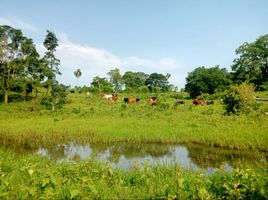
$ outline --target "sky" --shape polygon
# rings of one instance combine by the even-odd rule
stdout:
[[[230,72],[233,61],[237,56],[234,50],[246,42],[253,42],[260,36],[268,33],[268,0],[262,0],[131,0],[30,0],[0,0],[0,25],[8,25],[22,30],[25,36],[33,38],[39,52],[42,56],[45,50],[43,44],[47,30],[53,31],[59,40],[59,44],[55,56],[61,60],[60,70],[63,74],[57,78],[61,83],[73,86],[77,84],[74,72],[77,68],[82,71],[82,75],[79,79],[79,86],[89,86],[93,77],[100,76],[105,78],[111,69],[119,68],[122,75],[127,71],[137,72],[171,74],[170,83],[180,88],[184,88],[186,75],[199,66],[212,67],[218,65],[222,68],[227,68]]]

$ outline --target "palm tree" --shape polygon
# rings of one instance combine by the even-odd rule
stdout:
[[[74,71],[74,74],[77,79],[77,88],[79,84],[78,83],[78,79],[81,77],[82,73],[80,69],[76,69],[78,70]]]

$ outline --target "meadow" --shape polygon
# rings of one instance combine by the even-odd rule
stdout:
[[[148,103],[148,94],[119,94],[119,100],[115,103],[108,102],[93,94],[83,94],[69,94],[66,103],[62,108],[52,112],[39,105],[36,100],[20,102],[14,102],[7,105],[1,103],[0,110],[0,198],[5,199],[34,199],[38,198],[49,199],[144,199],[228,199],[268,199],[268,182],[267,169],[236,169],[230,172],[221,171],[209,176],[202,173],[181,170],[179,166],[159,166],[153,167],[145,166],[140,169],[134,168],[128,171],[123,171],[119,169],[113,169],[104,163],[98,163],[93,160],[84,161],[75,164],[65,163],[58,163],[33,155],[34,151],[41,146],[47,147],[72,141],[79,143],[90,143],[94,144],[120,142],[125,142],[135,144],[153,143],[158,144],[198,144],[210,147],[215,147],[227,149],[250,149],[268,152],[268,116],[264,114],[268,109],[268,102],[261,102],[260,111],[248,115],[232,116],[224,115],[224,110],[220,100],[215,100],[214,105],[194,106],[191,99],[185,100],[185,104],[175,104],[175,93],[154,94],[158,96],[158,105],[151,107]],[[121,100],[124,96],[128,97],[133,96],[141,98],[140,103],[126,104]],[[260,97],[267,95],[259,92]],[[22,155],[16,152],[25,151]]]
[[[47,110],[33,101],[29,102],[10,103],[9,105],[2,104],[0,108],[0,141],[2,144],[11,142],[17,145],[26,145],[30,146],[46,144],[47,145],[69,141],[99,143],[120,142],[143,143],[193,143],[235,149],[252,149],[268,151],[268,125],[267,120],[268,116],[263,114],[268,110],[268,102],[261,102],[261,111],[249,115],[231,116],[225,116],[222,104],[219,100],[215,100],[215,105],[209,105],[197,106],[193,105],[191,100],[185,100],[185,104],[175,104],[174,94],[167,94],[158,94],[158,105],[153,107],[148,105],[148,98],[149,94],[139,95],[135,95],[142,99],[139,103],[127,104],[120,99],[128,94],[120,94],[119,100],[115,103],[108,102],[102,99],[98,95],[74,94],[70,94],[65,105],[60,109],[54,112]],[[29,106],[34,106],[34,110],[29,112]]]

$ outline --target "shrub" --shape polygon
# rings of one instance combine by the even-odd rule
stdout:
[[[254,88],[252,85],[245,83],[242,84],[238,86],[236,85],[231,86],[229,90],[227,90],[223,96],[223,102],[226,113],[227,114],[235,114],[239,115],[239,114],[243,113],[247,114],[259,108],[259,106],[256,101],[254,94]]]
[[[147,86],[141,86],[136,90],[140,93],[149,93],[149,90]]]

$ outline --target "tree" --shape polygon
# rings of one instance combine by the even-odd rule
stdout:
[[[24,64],[26,68],[24,76],[26,80],[26,95],[31,92],[30,91],[29,88],[35,89],[35,97],[37,97],[37,89],[40,85],[40,82],[44,80],[45,76],[45,63],[42,62],[42,59],[40,59],[38,52],[37,52],[34,44],[33,43],[32,39],[27,39],[22,49],[25,55],[28,55],[24,61]]]
[[[64,103],[65,103],[66,97],[68,93],[68,86],[62,85],[64,84],[60,84],[55,80],[54,80],[51,86],[50,96],[45,98],[41,98],[40,103],[45,106],[49,109],[54,112],[56,108],[61,108]]]
[[[186,78],[186,82],[185,89],[189,93],[192,98],[196,98],[198,96],[203,93],[207,93],[212,94],[218,91],[223,91],[232,83],[230,74],[229,74],[225,68],[220,69],[219,66],[217,66],[210,68],[206,68],[203,66],[195,69],[194,71],[190,72]]]
[[[164,74],[153,73],[152,74],[151,73],[147,79],[146,79],[145,83],[151,92],[154,88],[158,87],[158,89],[159,87],[161,91],[167,91],[169,87],[169,85],[167,84],[169,84],[167,76],[163,75]]]
[[[45,84],[45,87],[47,87],[47,94],[50,87],[52,87],[53,83],[55,80],[57,74],[60,75],[61,75],[61,71],[60,73],[58,66],[60,65],[60,60],[56,58],[54,54],[58,45],[58,40],[55,34],[52,32],[48,30],[47,29],[47,34],[45,39],[43,43],[47,50],[43,59],[46,64],[47,62],[46,74],[47,80]]]
[[[262,85],[266,82],[268,90],[268,55],[268,34],[267,34],[263,36],[260,36],[255,42],[249,43],[245,43],[242,45],[237,49],[236,50],[236,54],[239,55],[239,58],[236,58],[232,67],[234,78],[235,81],[239,83],[246,81],[251,82],[249,83],[254,83],[257,88],[255,89],[262,89]]]
[[[123,79],[120,73],[120,70],[117,68],[111,70],[107,73],[110,79],[111,84],[112,83],[114,91],[117,92],[121,90],[123,85]]]
[[[91,83],[91,87],[95,89],[98,89],[96,90],[100,93],[101,92],[111,92],[112,90],[112,85],[106,78],[102,78],[98,76],[96,77],[94,77],[92,82]]]
[[[80,69],[76,69],[78,70],[74,71],[74,74],[77,79],[77,88],[79,84],[78,83],[78,79],[81,77],[82,73]]]
[[[126,90],[136,89],[140,87],[145,85],[145,82],[148,77],[148,75],[142,72],[134,72],[128,71],[122,76],[123,80],[123,81],[125,85]]]
[[[31,50],[36,51],[33,45],[31,40],[23,36],[21,30],[12,28],[12,27],[5,25],[0,26],[0,77],[3,82],[4,98],[4,102],[8,104],[8,99],[11,89],[11,85],[17,80],[22,78],[25,73],[25,63],[27,59],[31,56],[31,53],[26,51],[30,43]]]

